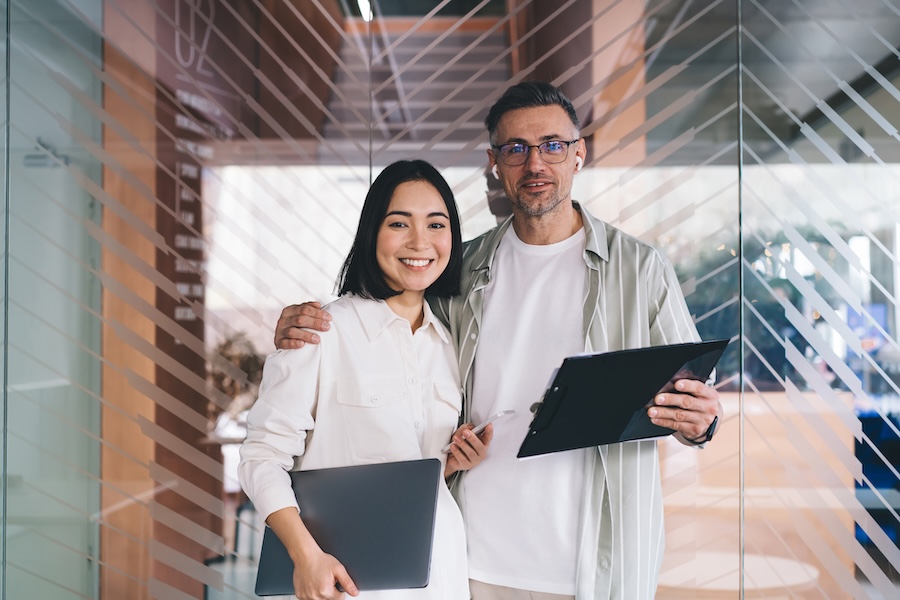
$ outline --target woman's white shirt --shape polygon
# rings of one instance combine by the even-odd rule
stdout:
[[[458,368],[454,349],[447,332],[425,303],[423,325],[413,334],[408,322],[394,313],[384,302],[344,296],[326,307],[333,317],[331,331],[320,333],[321,343],[294,350],[278,350],[267,358],[258,399],[247,416],[248,436],[241,449],[239,476],[242,486],[263,519],[284,507],[297,506],[287,471],[295,469],[312,469],[433,457],[447,460],[441,450],[456,429],[461,407]],[[461,515],[445,484],[440,489],[430,584],[425,590],[390,591],[384,598],[468,598],[465,538]],[[363,597],[375,599],[379,594],[368,592]]]

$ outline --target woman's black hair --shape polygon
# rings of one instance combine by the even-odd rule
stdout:
[[[557,105],[565,110],[576,129],[580,128],[577,112],[568,98],[559,88],[547,82],[527,81],[509,87],[504,93],[491,107],[485,119],[485,125],[489,134],[490,144],[494,143],[494,134],[501,118],[504,114],[510,111],[523,108],[531,108]]]
[[[377,238],[395,190],[402,182],[423,181],[432,185],[442,197],[449,215],[452,244],[450,258],[445,270],[425,292],[431,297],[451,297],[459,294],[462,269],[462,259],[463,249],[459,214],[451,188],[434,166],[424,160],[402,160],[391,164],[381,171],[369,189],[361,213],[357,232],[350,251],[342,266],[336,285],[340,296],[349,293],[365,298],[383,299],[400,294],[389,286],[377,261]]]

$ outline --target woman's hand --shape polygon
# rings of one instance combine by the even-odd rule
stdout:
[[[468,470],[476,466],[486,457],[488,448],[493,436],[493,425],[489,424],[479,435],[472,433],[472,424],[463,424],[451,437],[451,443],[444,473],[445,479],[457,471]]]
[[[295,564],[293,576],[294,594],[301,600],[336,600],[344,598],[344,591],[351,596],[357,596],[359,592],[342,564],[333,556],[318,549],[317,552],[304,556],[303,560]]]
[[[351,596],[357,596],[359,592],[343,565],[333,556],[322,551],[304,524],[296,507],[290,506],[271,513],[266,519],[266,523],[273,530],[284,545],[294,565],[293,578],[294,595],[301,600],[339,600],[344,598],[344,591]]]

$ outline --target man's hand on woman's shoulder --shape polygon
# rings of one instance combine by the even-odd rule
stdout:
[[[279,349],[295,349],[303,347],[306,343],[317,344],[320,340],[319,336],[310,330],[321,331],[327,331],[330,327],[331,315],[322,309],[320,302],[306,302],[302,304],[286,306],[282,311],[276,326],[274,339],[275,347]]]

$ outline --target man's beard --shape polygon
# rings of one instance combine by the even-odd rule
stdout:
[[[513,206],[520,212],[526,216],[531,217],[540,217],[552,211],[560,205],[562,201],[558,188],[539,196],[540,200],[536,202],[528,202],[522,198],[530,196],[535,199],[535,196],[522,191],[521,187],[518,194],[512,201]]]

